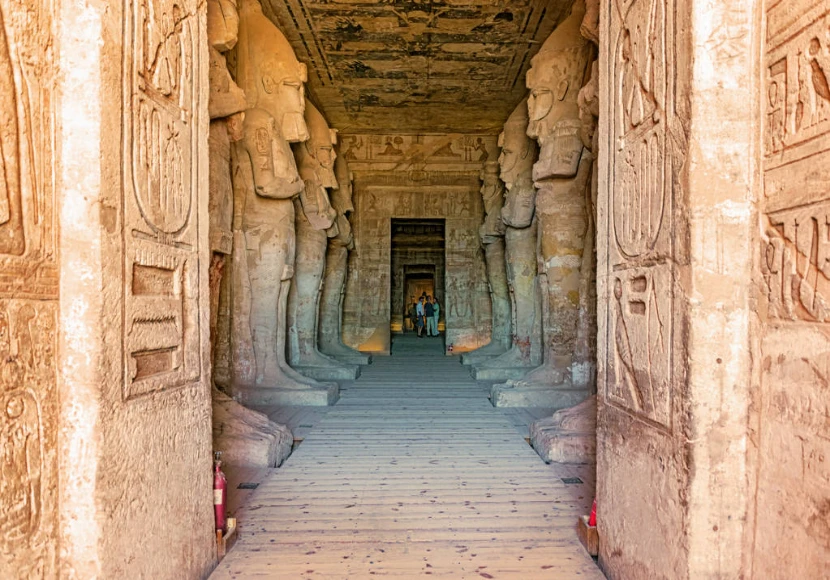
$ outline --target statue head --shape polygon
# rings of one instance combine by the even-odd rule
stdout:
[[[303,182],[300,177],[291,149],[281,134],[279,126],[273,116],[266,110],[260,108],[248,109],[243,116],[235,117],[228,130],[235,130],[251,160],[256,195],[269,198],[289,198],[301,192],[303,188]],[[241,120],[241,130],[237,126]]]
[[[262,12],[261,6],[257,0],[240,0],[239,8],[240,20],[237,50],[237,81],[244,91],[250,108],[264,108],[274,116],[285,139],[292,143],[305,141],[309,136],[304,114],[306,104],[304,83],[308,80],[306,65],[298,61],[286,37]]]
[[[536,190],[533,184],[533,166],[538,150],[535,142],[527,136],[528,112],[526,101],[524,99],[509,117],[499,138],[501,153],[499,158],[500,176],[505,185],[506,190],[504,206],[502,210],[502,221],[513,228],[524,228],[530,226],[534,214]]]
[[[337,181],[334,172],[334,154],[332,142],[332,133],[319,111],[309,102],[307,112],[313,130],[308,141],[294,144],[292,148],[305,186],[300,195],[303,211],[312,226],[319,230],[326,230],[330,238],[337,235],[336,212],[331,206],[326,184],[337,187]],[[321,158],[326,161],[326,166],[319,162]],[[329,154],[320,153],[328,148]]]
[[[306,102],[305,118],[310,134],[309,139],[294,149],[305,149],[305,153],[313,158],[319,166],[318,171],[320,180],[324,187],[334,189],[338,188],[338,180],[335,174],[335,162],[337,155],[335,149],[337,142],[337,129],[331,129],[320,111],[312,103]]]
[[[331,204],[337,213],[338,234],[334,241],[351,249],[354,247],[353,234],[349,219],[354,210],[352,196],[352,186],[353,176],[349,168],[346,160],[340,156],[336,156],[334,168],[338,183],[338,188],[331,191],[330,196]]]
[[[580,137],[581,122],[579,118],[578,95],[592,57],[593,47],[579,32],[585,13],[585,0],[576,0],[569,16],[552,33],[531,61],[531,68],[527,74],[526,81],[530,94],[528,101],[529,124],[526,133],[538,141],[540,152],[539,159],[533,169],[533,179],[566,178],[575,176],[583,147]]]

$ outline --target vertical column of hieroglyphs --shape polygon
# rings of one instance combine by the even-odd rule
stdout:
[[[13,2],[0,1],[0,578],[56,577],[57,467],[57,406],[55,356],[58,284],[55,254],[55,200],[53,183],[54,139],[53,3],[49,0],[28,0]]]
[[[673,214],[675,198],[672,182],[673,167],[678,161],[672,157],[669,140],[669,127],[673,120],[673,8],[671,0],[634,0],[612,3],[608,49],[613,67],[609,98],[609,135],[610,143],[608,217],[607,296],[608,306],[607,397],[610,402],[662,428],[671,428],[672,339],[673,323],[672,267]]]
[[[766,232],[761,257],[765,302],[762,347],[762,379],[755,569],[769,578],[800,577],[817,578],[830,569],[830,438],[828,379],[830,375],[830,161],[830,3],[826,0],[784,0],[768,2],[765,59],[762,74],[764,122],[764,176],[763,221]]]
[[[183,3],[172,0],[135,0],[127,3],[125,34],[125,90],[124,229],[125,283],[124,288],[125,400],[191,383],[200,377],[200,347],[197,190],[198,182],[198,93],[193,80],[199,76],[198,62],[200,37],[195,2]]]

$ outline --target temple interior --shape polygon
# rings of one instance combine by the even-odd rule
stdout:
[[[0,0],[0,575],[3,579],[447,578],[669,580],[830,578],[830,78],[830,0],[379,0],[15,0]]]

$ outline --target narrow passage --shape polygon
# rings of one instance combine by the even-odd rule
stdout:
[[[322,418],[291,457],[257,489],[240,515],[241,538],[210,578],[214,580],[258,578],[312,579],[364,579],[373,577],[531,580],[535,579],[604,578],[576,538],[575,524],[578,514],[586,513],[592,500],[590,485],[567,485],[561,479],[575,474],[571,469],[545,465],[502,412],[490,406],[485,389],[475,383],[455,357],[443,357],[441,339],[417,339],[410,335],[396,339],[392,357],[376,357],[357,382],[345,386],[340,402]]]

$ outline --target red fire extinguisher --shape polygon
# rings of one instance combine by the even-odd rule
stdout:
[[[596,527],[597,523],[597,502],[594,498],[591,511],[589,518],[588,525],[592,527]]]
[[[227,532],[226,508],[227,502],[227,480],[225,475],[221,469],[221,452],[215,452],[214,467],[214,483],[213,487],[214,497],[215,525],[216,532]]]

